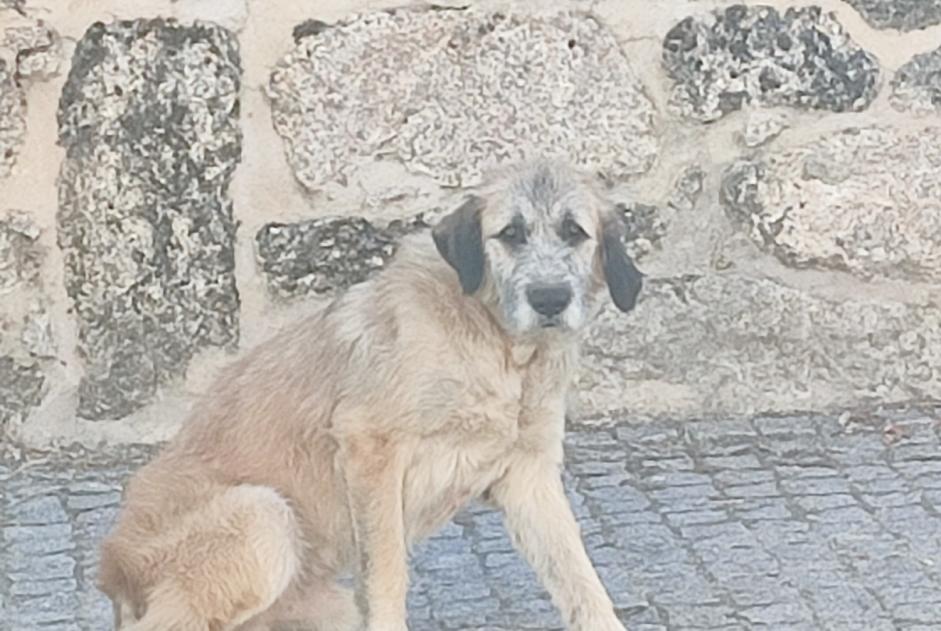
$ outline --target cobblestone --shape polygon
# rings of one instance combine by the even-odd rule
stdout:
[[[626,626],[637,631],[701,629],[912,630],[941,628],[941,427],[937,421],[941,407],[869,413],[864,423],[840,423],[828,416],[758,418],[749,422],[655,423],[572,430],[568,438],[566,483],[591,556]],[[124,448],[92,452],[76,450],[0,462],[0,631],[97,631],[110,628],[110,606],[94,588],[97,544],[115,517],[121,483],[150,455],[148,448]],[[562,629],[560,618],[530,569],[514,551],[497,514],[476,504],[416,550],[409,604],[411,631]]]

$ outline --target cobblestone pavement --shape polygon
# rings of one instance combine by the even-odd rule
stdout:
[[[845,417],[760,418],[750,422],[622,424],[605,429],[575,430],[569,435],[567,483],[592,556],[629,629],[805,629],[864,630],[941,628],[941,446],[940,408]],[[5,631],[111,629],[109,606],[94,589],[95,545],[115,515],[121,481],[146,457],[146,450],[125,449],[104,454],[67,451],[51,460],[34,457],[0,463],[0,533],[0,627]],[[496,514],[475,507],[416,550],[410,606],[412,631],[464,629],[558,629],[561,622],[531,572],[514,553]]]

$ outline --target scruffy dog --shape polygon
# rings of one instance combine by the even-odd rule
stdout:
[[[498,508],[517,548],[535,570],[571,630],[624,631],[586,553],[560,480],[566,394],[577,358],[578,336],[609,294],[623,312],[633,308],[643,280],[622,246],[620,220],[595,190],[590,178],[549,160],[505,170],[427,233],[407,239],[387,271],[350,289],[323,310],[282,331],[225,371],[171,444],[129,481],[118,523],[101,548],[100,587],[113,601],[117,628],[129,631],[216,631],[274,629],[291,620],[320,631],[405,631],[409,545],[432,533],[472,499],[481,498]],[[355,591],[342,586],[336,579],[351,570],[358,580]]]

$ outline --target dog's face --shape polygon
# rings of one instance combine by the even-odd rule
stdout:
[[[623,228],[621,221],[581,176],[556,163],[540,162],[525,167],[493,183],[482,196],[470,196],[461,207],[443,219],[432,232],[440,253],[456,271],[465,292],[478,294],[494,311],[509,334],[518,337],[536,335],[550,331],[573,332],[583,327],[588,321],[601,289],[606,285],[616,305],[624,312],[632,309],[642,285],[642,277],[625,251],[620,238]]]

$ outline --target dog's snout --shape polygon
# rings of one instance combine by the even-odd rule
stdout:
[[[530,286],[526,291],[527,299],[534,310],[541,315],[546,316],[554,316],[559,314],[568,306],[572,299],[572,288],[567,284],[561,284],[543,284]]]

